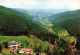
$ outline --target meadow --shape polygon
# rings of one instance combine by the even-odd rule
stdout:
[[[1,45],[4,41],[5,42],[17,41],[21,41],[19,42],[24,45],[24,48],[32,48],[34,51],[34,39],[36,38],[31,38],[27,36],[0,36],[0,43]],[[37,46],[38,48],[41,41],[42,45],[42,50],[47,50],[48,45],[48,41],[43,41],[37,38]],[[10,54],[10,52],[6,50],[9,50],[4,48],[3,47],[3,51],[1,51],[5,54]],[[51,43],[51,49],[55,48],[54,47]],[[26,40],[29,44],[28,46],[26,42]],[[31,45],[32,45],[32,46],[31,47]],[[7,52],[6,53],[6,51],[7,51]]]

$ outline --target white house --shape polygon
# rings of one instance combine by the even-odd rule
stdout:
[[[17,41],[13,41],[8,43],[8,47],[10,51],[15,53],[18,48],[21,44],[21,43]]]
[[[33,50],[31,49],[32,48],[28,49],[22,48],[24,49],[19,50],[19,54],[33,54]]]

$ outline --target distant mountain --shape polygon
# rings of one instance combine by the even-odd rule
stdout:
[[[38,38],[43,37],[43,40],[48,40],[49,37],[53,38],[54,36],[54,38],[56,37],[58,37],[53,34],[49,32],[44,28],[37,24],[33,22],[26,16],[25,16],[22,14],[12,9],[6,7],[0,6],[0,35],[31,35],[32,34],[37,35]],[[51,39],[53,40],[55,39]]]
[[[41,20],[47,19],[48,17],[54,15],[54,14],[64,12],[69,10],[63,9],[64,10],[60,9],[22,9],[21,9],[16,8],[12,10],[15,10],[21,13],[26,16],[28,15],[28,18],[29,16],[31,20],[36,20],[34,19],[35,17],[38,21]],[[32,18],[31,19],[31,17],[32,17]],[[42,18],[39,18],[40,17]]]
[[[52,23],[53,24],[54,24],[52,28],[61,27],[67,29],[71,36],[72,35],[76,35],[76,37],[79,37],[80,35],[80,10],[75,10],[77,11],[69,11],[61,13],[56,14],[50,17],[49,19]]]

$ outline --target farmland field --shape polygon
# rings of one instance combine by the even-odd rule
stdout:
[[[34,46],[34,38],[30,38],[26,36],[0,36],[0,43],[7,42],[16,41],[20,41],[21,43],[22,44],[23,44],[25,48],[30,48],[30,45],[32,45],[31,49],[32,48],[33,50]],[[46,50],[48,46],[48,41],[43,41],[39,39],[37,37],[37,45],[41,44],[40,43],[40,41],[42,41],[42,47],[43,45],[42,49]],[[29,42],[31,44],[27,45],[26,46],[27,43],[25,41]],[[52,48],[55,46],[51,45]]]

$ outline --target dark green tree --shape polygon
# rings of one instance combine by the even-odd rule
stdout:
[[[8,48],[8,42],[3,42],[4,47],[7,48]]]
[[[2,46],[0,44],[0,52],[2,52]]]

